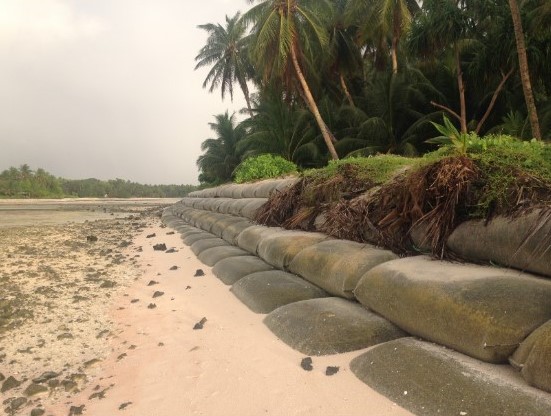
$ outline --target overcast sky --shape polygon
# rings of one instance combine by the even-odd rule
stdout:
[[[101,179],[119,178],[150,184],[197,183],[196,159],[201,154],[200,143],[213,135],[208,125],[216,114],[237,111],[245,105],[239,87],[234,90],[234,102],[221,100],[219,90],[211,93],[201,87],[208,69],[195,70],[194,58],[206,41],[206,33],[196,26],[205,23],[223,23],[225,15],[233,16],[237,10],[246,11],[250,6],[246,0],[204,0],[197,2],[186,0],[0,0],[0,170],[27,163],[34,169],[41,167],[55,175],[73,179],[93,177]]]

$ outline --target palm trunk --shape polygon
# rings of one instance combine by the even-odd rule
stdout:
[[[245,80],[239,80],[239,83],[245,98],[249,114],[251,118],[254,116],[250,102],[250,99],[248,87]]]
[[[479,133],[483,124],[484,124],[492,110],[495,105],[495,103],[506,82],[512,74],[514,72],[514,68],[511,68],[507,74],[503,75],[501,81],[494,92],[491,100],[485,113],[482,118],[477,125],[475,132],[476,134],[480,134]]]
[[[352,107],[355,107],[355,104],[351,95],[347,87],[344,77],[343,77],[342,73],[339,73],[339,75],[341,86],[346,97]]]
[[[333,160],[338,160],[339,158],[332,141],[332,133],[330,132],[321,115],[300,67],[296,52],[296,47],[293,43],[291,47],[291,57],[295,71],[301,85],[307,101],[307,103],[314,116],[319,127],[330,154]]]
[[[392,47],[391,51],[392,65],[392,70],[393,74],[397,74],[398,72],[398,60],[397,56],[398,38],[396,34],[394,34],[392,38]]]
[[[509,0],[509,4],[511,11],[517,48],[519,67],[523,90],[531,126],[533,136],[538,140],[542,140],[536,106],[531,85],[529,70],[526,51],[525,41],[519,7],[516,0]]]
[[[460,56],[459,49],[456,49],[456,56],[457,78],[458,86],[460,102],[460,121],[461,133],[467,133],[466,107],[465,94],[465,86],[462,73]]]

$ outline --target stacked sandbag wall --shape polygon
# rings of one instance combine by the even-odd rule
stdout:
[[[280,228],[255,225],[252,220],[257,209],[265,203],[269,195],[295,183],[295,178],[240,185],[228,185],[194,192],[163,213],[165,223],[181,232],[182,238],[225,284],[232,285],[231,291],[256,313],[267,313],[264,322],[281,340],[307,355],[325,355],[372,347],[353,361],[351,368],[360,379],[415,413],[421,415],[444,414],[479,414],[490,415],[551,414],[551,395],[542,391],[551,391],[551,280],[541,275],[549,274],[551,249],[546,250],[535,244],[534,236],[545,239],[550,232],[546,222],[535,231],[528,228],[535,221],[542,221],[542,215],[537,212],[526,218],[516,218],[512,224],[482,228],[480,223],[470,222],[459,227],[449,240],[449,246],[477,262],[490,260],[499,255],[499,263],[540,273],[536,275],[507,268],[445,262],[423,256],[400,258],[390,251],[366,244],[332,238],[322,233],[284,230]],[[444,391],[445,378],[438,382],[419,367],[465,386],[465,400],[457,401]],[[399,370],[396,363],[402,361],[385,358],[390,344],[393,351],[402,351],[410,365]],[[512,235],[501,239],[514,243],[503,249],[496,228]],[[400,390],[408,378],[417,390],[404,395]],[[539,250],[537,260],[530,251],[535,247]],[[481,249],[474,248],[476,242],[484,242]],[[441,369],[444,364],[449,368],[449,374]],[[387,373],[387,377],[374,377],[379,373]],[[520,369],[523,380],[513,368]],[[491,246],[494,238],[499,248]]]

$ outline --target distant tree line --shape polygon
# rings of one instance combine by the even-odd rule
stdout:
[[[92,178],[79,180],[73,180],[56,177],[39,167],[35,172],[25,163],[18,168],[14,167],[5,170],[0,173],[0,198],[51,198],[74,197],[107,197],[122,198],[139,197],[172,198],[182,197],[197,188],[192,185],[147,185],[120,179],[104,181]]]

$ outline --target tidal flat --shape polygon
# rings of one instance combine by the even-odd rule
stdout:
[[[142,273],[136,263],[142,249],[132,243],[134,236],[141,232],[161,211],[163,207],[172,204],[175,200],[74,200],[0,201],[0,373],[1,409],[8,415],[27,414],[36,409],[35,414],[42,414],[43,401],[71,395],[79,391],[88,379],[87,375],[109,352],[107,340],[116,336],[106,308],[110,299],[128,287]]]

